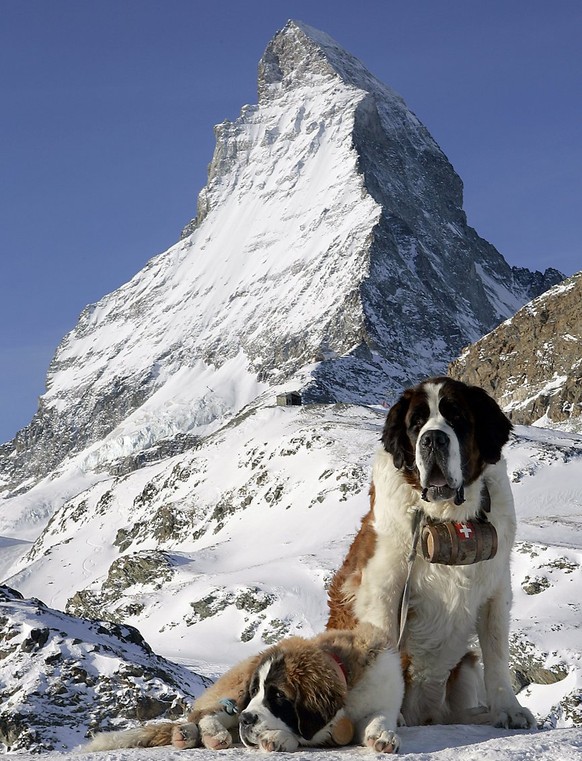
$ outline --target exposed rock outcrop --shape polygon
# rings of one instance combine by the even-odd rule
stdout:
[[[68,748],[83,742],[90,732],[120,727],[129,722],[146,721],[156,717],[179,718],[209,681],[156,655],[135,628],[109,622],[75,618],[51,609],[37,599],[26,600],[15,590],[0,585],[0,745],[10,751],[27,750],[35,752]]]
[[[525,306],[517,314],[467,349],[449,368],[450,374],[459,379],[484,387],[498,400],[514,423],[531,424],[539,421],[545,425],[556,424],[574,430],[582,430],[582,273],[578,273]]]

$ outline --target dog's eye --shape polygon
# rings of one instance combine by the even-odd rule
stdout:
[[[258,690],[258,680],[254,680],[250,683],[249,688],[249,694],[251,698],[255,696],[257,694]]]
[[[275,706],[282,707],[290,704],[291,701],[288,698],[281,690],[272,687],[269,691],[269,701]]]
[[[464,415],[462,409],[454,403],[448,402],[441,405],[441,412],[445,418],[447,420],[453,423],[464,419]]]
[[[421,413],[414,413],[410,419],[409,426],[410,430],[414,431],[418,431],[423,426],[426,421],[425,416]]]
[[[427,404],[419,404],[412,408],[411,407],[408,423],[409,432],[417,433],[427,421],[429,416],[429,410]]]
[[[287,702],[287,698],[284,693],[279,690],[275,690],[274,693],[274,697],[276,702],[280,705],[281,705],[286,702]]]

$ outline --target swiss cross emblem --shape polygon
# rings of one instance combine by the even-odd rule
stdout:
[[[469,539],[473,537],[474,531],[472,527],[466,523],[454,523],[455,528],[460,538],[465,540]]]

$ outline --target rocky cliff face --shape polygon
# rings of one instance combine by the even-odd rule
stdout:
[[[306,401],[378,402],[393,396],[406,383],[443,369],[447,361],[562,276],[554,270],[541,274],[512,269],[494,248],[468,227],[462,207],[462,183],[439,147],[397,94],[374,78],[359,62],[326,35],[292,21],[270,43],[259,65],[259,105],[244,107],[238,120],[219,125],[207,185],[199,195],[197,215],[178,244],[154,259],[127,284],[84,311],[75,329],[64,338],[48,371],[47,390],[31,423],[0,451],[3,484],[11,489],[24,489],[59,466],[66,457],[77,456],[79,469],[98,468],[115,458],[127,458],[181,436],[195,437],[216,429],[268,386],[284,384],[303,389]]]
[[[545,425],[559,424],[561,428],[582,431],[582,273],[578,273],[525,306],[514,316],[466,350],[449,368],[451,375],[467,382],[482,386],[496,397],[515,423],[530,424],[539,421]]]

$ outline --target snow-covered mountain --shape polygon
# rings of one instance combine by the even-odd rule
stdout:
[[[448,370],[454,377],[481,386],[495,395],[506,412],[514,421],[582,432],[582,273],[578,273],[526,305],[513,316],[480,340],[466,349]]]
[[[326,622],[325,586],[340,563],[367,505],[371,462],[386,411],[379,405],[416,378],[441,370],[456,353],[561,277],[558,272],[534,273],[513,268],[468,226],[462,209],[461,182],[431,136],[397,96],[326,35],[292,21],[271,41],[259,66],[259,105],[245,107],[237,122],[220,124],[208,184],[200,195],[197,214],[180,242],[153,260],[126,285],[85,310],[76,328],[64,339],[49,369],[47,391],[31,424],[1,450],[3,489],[0,501],[0,580],[27,598],[41,598],[47,605],[17,600],[10,592],[0,604],[0,687],[12,691],[8,708],[0,707],[0,734],[15,716],[53,705],[53,683],[37,680],[47,660],[58,654],[87,659],[91,669],[126,671],[94,660],[95,627],[74,618],[105,619],[120,627],[135,626],[159,654],[207,676],[289,633],[317,633]],[[516,690],[547,727],[580,724],[582,678],[579,592],[582,573],[582,436],[520,427],[507,450],[520,521],[513,566],[514,594],[512,658]],[[78,729],[56,735],[37,727],[44,746],[70,747],[105,712],[102,705],[91,714],[78,710]],[[277,407],[276,393],[301,389],[304,406]],[[48,630],[47,641],[22,650],[33,629]],[[436,751],[457,735],[438,736],[427,729]],[[476,742],[506,737],[489,728]],[[120,710],[125,705],[114,689],[106,694]],[[142,658],[119,648],[119,662]]]
[[[92,447],[86,466],[95,467],[115,456],[128,456],[166,440],[175,441],[178,434],[194,436],[214,429],[268,386],[284,383],[303,391],[306,400],[369,403],[391,398],[407,383],[443,369],[463,346],[474,341],[562,277],[554,269],[542,274],[511,268],[499,253],[468,226],[462,207],[462,183],[443,153],[399,95],[373,77],[361,63],[324,34],[294,21],[272,39],[259,65],[259,105],[244,107],[239,118],[216,127],[216,146],[207,185],[199,195],[198,213],[180,242],[152,260],[130,282],[85,310],[75,328],[61,343],[48,371],[47,388],[33,421],[0,454],[4,482],[11,488],[24,488],[59,465],[70,454]]]

